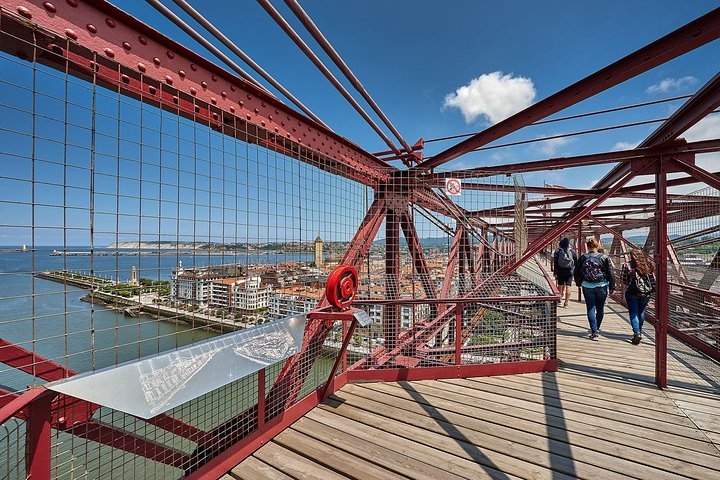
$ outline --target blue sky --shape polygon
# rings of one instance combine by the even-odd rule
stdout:
[[[458,109],[442,107],[446,96],[481,75],[499,72],[531,80],[538,101],[718,6],[716,1],[577,2],[573,1],[538,2],[534,1],[504,2],[457,1],[440,3],[429,0],[341,2],[307,0],[300,2],[408,141],[480,130],[489,124],[483,116],[468,124]],[[334,129],[371,151],[386,150],[384,143],[367,126],[254,1],[204,2],[190,1],[196,7]],[[717,72],[717,62],[708,60],[720,57],[720,42],[714,42],[568,110],[568,114],[650,100],[694,91]],[[530,128],[508,139],[525,139],[637,120],[665,117],[679,102],[587,120]],[[570,140],[554,150],[559,154],[569,155],[611,149],[619,142],[636,143],[653,130],[652,125]],[[539,145],[509,149],[502,158],[492,158],[494,152],[470,154],[448,166],[461,167],[544,157],[549,150]],[[194,43],[144,2],[126,1],[123,8],[176,39],[188,44]],[[550,174],[548,182],[586,187],[587,174],[597,179],[608,167],[599,167],[578,175]],[[647,89],[667,79],[695,78],[663,92],[648,93]],[[282,2],[274,3],[299,33],[306,33]],[[450,146],[453,142],[440,142],[427,146],[428,155]],[[542,176],[534,175],[526,181],[542,183]],[[306,34],[307,43],[316,46]]]
[[[409,142],[480,130],[527,104],[538,101],[717,7],[716,1],[572,2],[387,1],[339,2],[305,0],[302,5]],[[97,197],[96,208],[108,214],[96,214],[98,243],[114,240],[114,224],[130,236],[137,231],[189,240],[191,234],[215,240],[313,239],[317,231],[325,238],[346,238],[353,233],[365,208],[365,190],[279,158],[265,159],[255,151],[252,162],[229,171],[224,182],[216,166],[230,159],[238,146],[202,130],[201,152],[192,152],[192,143],[176,141],[198,133],[198,127],[166,116],[162,127],[159,114],[146,107],[141,114],[134,103],[126,99],[121,102],[122,140],[117,143],[117,98],[106,91],[99,107],[98,127],[110,136],[98,139],[99,157],[97,187],[109,195]],[[370,151],[385,150],[385,145],[258,5],[254,1],[190,2],[337,132]],[[558,114],[572,114],[692,93],[717,73],[720,43],[716,41]],[[657,126],[646,126],[465,155],[443,168],[463,168],[581,154],[634,146]],[[527,128],[502,140],[515,141],[668,116],[681,101],[584,119]],[[600,166],[524,175],[525,184],[540,185],[544,182],[574,187],[589,187],[611,167]],[[122,8],[172,38],[204,54],[203,49],[142,0],[122,1]],[[29,225],[30,209],[7,201],[27,201],[30,191],[4,179],[0,188],[1,213],[15,225]],[[143,225],[137,225],[139,184],[124,179],[120,189],[128,195],[116,203],[115,175],[138,176],[138,163],[113,160],[117,155],[138,157],[140,140],[144,143],[144,214]],[[37,142],[36,154],[51,160],[36,171],[36,180],[62,182],[63,168],[53,161],[62,156],[57,143]],[[68,171],[69,184],[87,185],[88,150],[79,149],[68,156],[80,168]],[[68,244],[87,244],[86,210],[71,211],[64,225],[86,230],[69,236]],[[30,115],[7,111],[0,120],[0,129],[30,130]],[[8,63],[3,78],[12,83],[29,85],[31,72],[26,64]],[[35,207],[36,226],[62,227],[59,208]],[[201,208],[188,215],[185,205],[178,217],[177,199],[190,193],[196,180],[201,191]],[[25,92],[5,86],[2,103],[26,110],[32,100]],[[694,139],[720,136],[719,114],[688,136]],[[28,243],[29,228],[4,229],[0,244]],[[274,4],[325,61],[331,64],[281,1]],[[30,178],[29,164],[14,157],[4,159],[11,177]],[[49,185],[38,190],[36,201],[62,205],[62,190]],[[90,96],[87,84],[72,79],[68,98],[87,103]],[[63,81],[38,74],[38,90],[62,93]],[[49,99],[36,99],[38,108],[53,118],[61,112],[62,103]],[[8,138],[8,130],[0,130],[6,151],[28,151],[27,141]],[[39,129],[61,139],[61,126],[51,118],[37,120]],[[82,189],[70,191],[65,205],[86,206],[88,195]],[[163,138],[145,133],[143,137],[130,125],[142,116],[145,125],[163,132]],[[231,184],[236,171],[263,179],[263,185]],[[58,244],[58,230],[36,231],[37,243]],[[87,129],[73,127],[71,141],[86,148],[89,143]],[[478,199],[462,198],[469,208],[486,208],[491,202],[513,198]],[[151,180],[174,175],[181,188],[160,188]],[[87,126],[89,116],[87,110],[70,108],[72,121]],[[433,155],[457,141],[429,143],[424,154]],[[198,168],[202,175],[177,174],[177,165]],[[334,227],[326,222],[327,215],[342,212]],[[718,156],[705,158],[705,166],[718,165]],[[292,234],[276,231],[274,227],[291,228]],[[237,199],[242,188],[247,200]],[[237,224],[251,226],[240,232]],[[340,198],[338,211],[332,198]],[[181,13],[170,0],[167,5]]]

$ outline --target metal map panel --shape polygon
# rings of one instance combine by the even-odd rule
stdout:
[[[49,389],[146,419],[156,416],[184,403],[296,354],[300,351],[306,322],[306,315],[296,315],[190,345],[141,360],[126,363],[47,384]]]

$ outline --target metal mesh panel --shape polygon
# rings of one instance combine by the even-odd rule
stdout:
[[[3,231],[0,268],[0,347],[3,402],[33,385],[151,355],[223,333],[314,308],[320,300],[328,273],[339,263],[373,198],[373,190],[353,180],[351,172],[293,144],[264,131],[209,103],[205,103],[63,38],[60,44],[36,45],[31,30],[18,32],[4,15],[0,38],[5,52],[17,46],[19,57],[0,52],[0,159],[6,167],[0,178],[0,211]],[[52,475],[58,478],[178,478],[257,429],[258,377],[251,376],[200,397],[147,422],[114,410],[63,397],[53,408]],[[284,375],[302,386],[296,392],[275,384],[284,364],[266,368],[267,421],[324,383],[337,354],[337,347],[312,345]],[[24,476],[23,435],[22,421],[3,424],[2,452],[9,478]],[[107,81],[127,76],[143,86],[134,96]],[[179,99],[194,106],[183,110]]]

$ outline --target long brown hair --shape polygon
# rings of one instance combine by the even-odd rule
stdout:
[[[649,275],[654,273],[654,267],[653,263],[648,256],[642,251],[634,248],[631,252],[631,258],[638,273],[642,275]]]

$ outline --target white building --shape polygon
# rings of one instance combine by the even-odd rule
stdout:
[[[199,270],[185,270],[180,266],[172,270],[171,279],[171,300],[201,307],[207,307],[210,302],[213,281],[223,278],[223,275],[219,273]]]
[[[292,287],[279,290],[271,294],[269,300],[269,315],[271,319],[277,319],[292,315],[308,312],[316,307],[323,295],[324,290],[306,287]]]
[[[225,307],[243,311],[254,311],[268,307],[269,298],[272,291],[270,286],[262,286],[262,282],[260,277],[255,276],[247,278],[231,278],[219,279],[212,282],[211,287],[211,296],[210,305],[217,307]]]

